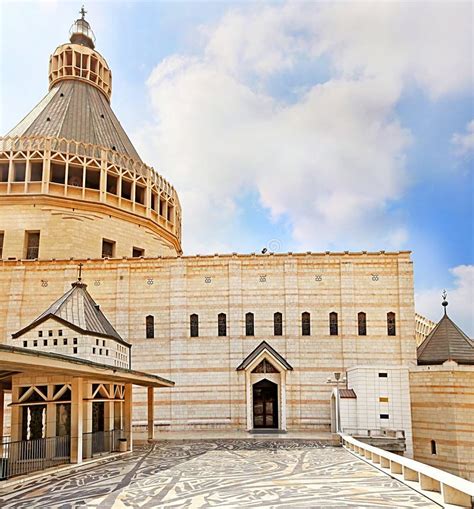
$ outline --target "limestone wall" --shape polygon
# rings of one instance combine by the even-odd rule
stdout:
[[[412,263],[408,252],[397,253],[342,253],[205,256],[149,259],[84,260],[83,279],[93,297],[122,337],[132,344],[132,368],[158,374],[177,382],[174,388],[156,391],[156,420],[165,429],[193,426],[206,428],[227,426],[244,428],[246,424],[246,396],[245,373],[235,369],[252,350],[265,340],[294,367],[286,376],[287,429],[304,428],[330,429],[329,397],[331,389],[325,379],[335,371],[342,371],[354,365],[406,365],[415,363],[415,353]],[[0,306],[7,311],[0,318],[0,337],[4,338],[27,324],[69,288],[76,275],[78,261],[4,262],[0,267]],[[135,397],[134,417],[136,422],[145,421],[145,397],[138,391]],[[255,337],[245,337],[245,315],[248,311],[255,314]],[[329,336],[328,316],[333,310],[339,314],[338,336]],[[311,336],[301,336],[301,315],[304,311],[311,313]],[[357,335],[357,314],[361,310],[367,314],[367,336]],[[217,336],[217,313],[227,314],[227,337]],[[276,311],[283,314],[283,336],[273,335],[273,315]],[[396,312],[396,336],[387,336],[386,312]],[[199,314],[199,337],[190,338],[189,315],[193,313]],[[148,314],[155,317],[155,338],[146,340],[145,318]]]
[[[474,482],[474,366],[421,366],[410,369],[410,383],[413,429],[414,459],[429,464],[470,480]],[[435,441],[436,453],[432,453],[432,446],[431,441]]]

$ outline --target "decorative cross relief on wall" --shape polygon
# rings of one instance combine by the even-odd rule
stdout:
[[[317,274],[316,276],[315,274],[315,281],[320,282],[322,281],[322,276],[321,274]]]
[[[154,279],[150,277],[148,277],[146,281],[146,284],[150,286],[154,284]]]
[[[263,274],[259,276],[259,282],[261,282],[262,283],[267,281],[267,276],[264,274]]]
[[[372,281],[379,281],[379,275],[377,274],[372,274]]]
[[[206,284],[210,284],[212,282],[212,278],[210,276],[206,276],[205,278],[205,282]]]

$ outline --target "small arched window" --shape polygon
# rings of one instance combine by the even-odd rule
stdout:
[[[337,336],[338,334],[338,314],[335,312],[331,312],[329,315],[329,329],[330,335]]]
[[[366,317],[366,313],[362,312],[358,312],[358,334],[359,336],[363,336],[367,335]]]
[[[311,331],[310,314],[309,312],[303,312],[302,315],[302,335],[305,336],[309,336],[311,335]]]
[[[391,312],[387,313],[387,332],[388,336],[396,336],[396,332],[395,313]]]
[[[277,336],[282,336],[282,327],[283,329],[282,322],[282,313],[278,312],[274,313],[274,335]]]
[[[154,316],[150,315],[146,316],[146,337],[147,339],[154,338],[155,336]]]
[[[437,453],[437,445],[435,440],[431,440],[430,444],[431,446],[431,453],[432,455],[436,455]]]
[[[254,314],[250,312],[247,312],[245,316],[246,336],[254,336]]]
[[[190,317],[190,336],[193,337],[198,337],[199,335],[199,318],[197,314],[191,314]]]
[[[227,334],[226,319],[226,315],[225,313],[222,313],[218,314],[218,336],[226,336]]]

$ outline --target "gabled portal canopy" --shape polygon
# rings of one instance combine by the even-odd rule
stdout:
[[[266,353],[270,359],[272,359],[276,364],[280,366],[285,370],[289,371],[293,370],[292,366],[287,362],[285,358],[281,355],[270,345],[266,341],[262,341],[242,362],[236,369],[237,371],[246,370],[250,366],[251,366],[255,359]]]

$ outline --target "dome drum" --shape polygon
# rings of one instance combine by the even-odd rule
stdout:
[[[49,69],[49,90],[60,81],[67,79],[74,79],[87,82],[101,91],[110,102],[112,91],[112,77],[111,72],[106,61],[99,53],[88,47],[82,45],[69,43],[59,46],[50,58]]]
[[[124,155],[102,147],[72,140],[42,137],[0,137],[0,199],[22,195],[43,195],[70,200],[92,202],[151,220],[166,237],[170,237],[180,253],[181,221],[181,209],[176,191],[171,185],[151,168]]]

